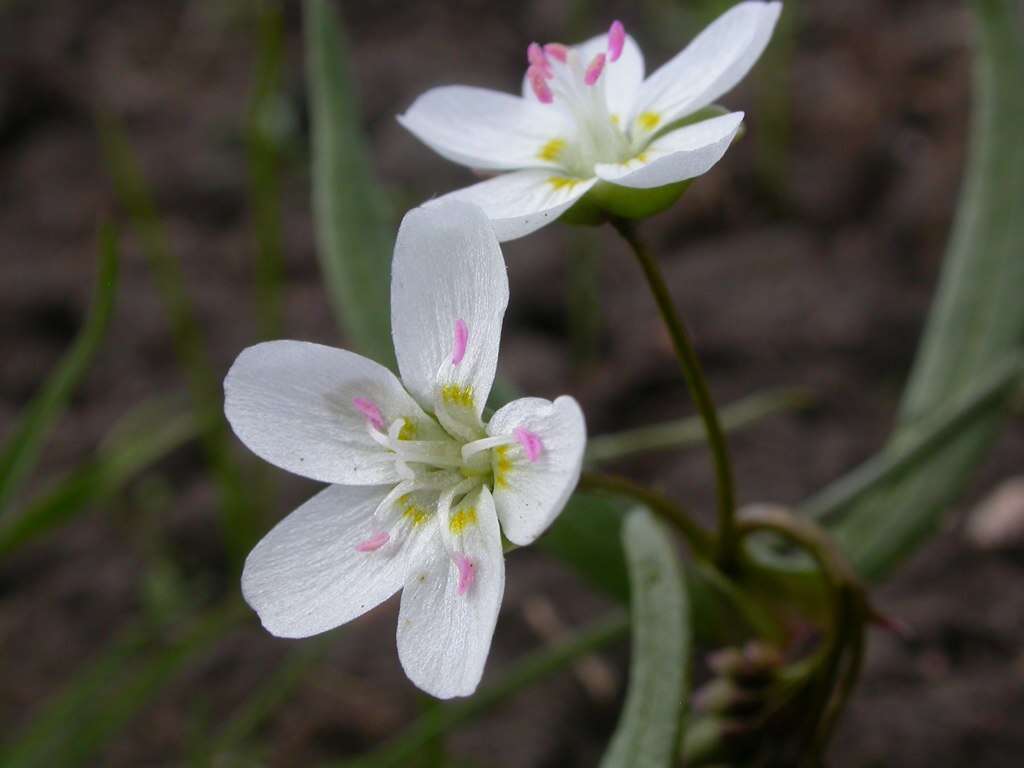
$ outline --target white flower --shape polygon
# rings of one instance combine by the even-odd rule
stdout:
[[[412,210],[403,220],[395,246],[391,295],[392,325],[401,381],[382,365],[348,351],[297,341],[272,341],[243,350],[225,379],[226,414],[237,436],[260,457],[286,470],[331,484],[280,522],[248,555],[242,578],[243,594],[272,635],[305,638],[353,620],[403,588],[397,634],[398,653],[405,672],[418,687],[440,698],[471,694],[479,684],[505,587],[501,530],[511,543],[526,545],[538,537],[560,512],[578,482],[585,440],[584,418],[574,398],[524,398],[503,406],[485,423],[481,417],[494,378],[509,284],[499,244],[486,217],[477,207],[454,200],[431,209]]]
[[[732,88],[746,75],[766,46],[782,8],[779,2],[743,2],[730,9],[699,34],[686,48],[645,80],[642,52],[617,21],[608,32],[575,47],[530,44],[522,97],[474,87],[450,86],[433,89],[420,96],[398,121],[416,136],[449,160],[483,171],[505,173],[445,196],[472,202],[484,208],[501,240],[520,238],[562,215],[589,191],[595,204],[623,215],[645,216],[671,203],[681,191],[680,182],[704,174],[722,157],[740,126],[744,113],[733,112],[679,126]],[[657,194],[653,190],[677,184],[674,195]]]

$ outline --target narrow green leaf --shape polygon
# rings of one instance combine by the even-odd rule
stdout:
[[[391,252],[395,234],[394,216],[367,160],[371,155],[360,124],[360,114],[349,66],[348,44],[335,11],[326,0],[307,0],[305,4],[305,35],[307,50],[307,75],[312,128],[312,168],[314,209],[319,255],[332,306],[343,329],[359,351],[386,365],[394,365],[388,308]]]
[[[1024,342],[1024,201],[1024,144],[1019,137],[1024,115],[1024,20],[1016,0],[973,0],[978,36],[974,105],[967,175],[938,291],[889,449],[896,452],[929,430],[978,385],[980,379],[1017,354]],[[1005,420],[1005,407],[995,407],[980,415],[900,479],[876,485],[856,502],[835,528],[835,534],[861,574],[874,580],[884,575],[928,538],[994,443]]]
[[[14,516],[0,525],[0,556],[6,555],[51,530],[69,522],[77,515],[112,497],[130,481],[198,434],[199,426],[181,398],[174,397],[145,402],[122,417],[104,440],[93,457],[53,485],[50,489],[28,503]]]
[[[351,768],[388,768],[392,766],[406,766],[417,757],[423,747],[459,725],[485,712],[514,695],[560,670],[573,660],[604,647],[624,635],[629,625],[625,615],[616,614],[578,632],[569,639],[550,647],[533,652],[517,662],[496,681],[479,689],[471,698],[431,708],[410,725],[402,734],[376,751],[359,759],[338,764]]]
[[[204,336],[185,287],[180,265],[171,250],[164,226],[136,157],[122,129],[112,115],[100,114],[98,122],[99,133],[108,166],[120,200],[128,211],[155,279],[170,324],[176,354],[187,378],[197,420],[203,426],[202,443],[206,460],[218,485],[221,507],[221,525],[227,546],[235,561],[240,563],[256,539],[260,528],[260,495],[251,491],[257,483],[256,469],[249,467],[247,478],[232,451],[231,437],[223,411],[223,399],[220,376],[214,373],[209,360]]]
[[[675,763],[684,708],[688,697],[691,642],[690,610],[684,578],[673,541],[648,511],[640,509],[628,514],[623,530],[623,542],[630,571],[632,640],[630,682],[624,708],[610,746],[601,763],[602,768],[664,768]]]
[[[112,225],[102,224],[99,231],[97,280],[92,303],[84,323],[70,348],[25,410],[0,454],[0,515],[4,512],[18,488],[34,468],[49,432],[64,410],[71,395],[85,375],[107,331],[115,302],[119,261],[117,237]]]
[[[256,10],[258,52],[253,93],[250,99],[245,129],[247,151],[250,208],[256,248],[256,294],[261,334],[266,339],[279,338],[282,328],[283,242],[281,212],[282,117],[287,115],[282,85],[284,58],[284,24],[282,9],[275,0],[263,0]]]
[[[133,627],[117,638],[97,660],[79,672],[60,694],[45,705],[18,740],[0,751],[0,765],[24,768],[96,764],[95,758],[186,665],[209,650],[246,615],[239,602],[231,602],[198,618],[185,632],[151,650],[151,631],[144,627]]]
[[[607,435],[600,435],[589,439],[586,454],[587,461],[595,463],[610,461],[644,452],[701,445],[706,441],[703,425],[698,416]],[[722,428],[727,432],[735,432],[776,414],[806,407],[812,400],[803,390],[772,390],[755,394],[723,407],[719,412]]]

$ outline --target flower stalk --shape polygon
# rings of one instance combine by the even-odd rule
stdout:
[[[715,560],[723,570],[729,571],[736,565],[738,537],[736,527],[734,482],[729,450],[718,412],[685,324],[677,311],[657,261],[647,245],[641,240],[633,222],[618,218],[610,220],[612,225],[630,246],[640,265],[670,336],[690,393],[704,426],[714,465],[717,502],[717,536]]]

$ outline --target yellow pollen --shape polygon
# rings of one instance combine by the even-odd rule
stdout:
[[[456,404],[465,407],[471,407],[473,404],[473,388],[470,386],[460,386],[456,384],[447,384],[442,389],[442,397],[445,402],[451,404]]]
[[[460,510],[450,518],[449,525],[450,531],[455,534],[460,534],[466,527],[477,524],[477,515],[474,507],[468,507]]]
[[[611,124],[615,126],[619,126],[620,122],[620,116],[617,114],[612,114],[610,117]]]
[[[661,121],[661,117],[658,113],[647,111],[640,114],[637,118],[637,122],[644,131],[650,131],[657,127]]]
[[[566,189],[571,189],[579,183],[579,180],[571,178],[559,176],[553,176],[548,179],[548,183],[557,190]]]
[[[556,138],[550,140],[542,147],[537,156],[541,160],[552,162],[556,160],[562,152],[566,146],[566,142],[564,139]]]
[[[647,153],[641,153],[636,155],[633,159],[641,163],[646,163],[648,159]]]
[[[497,459],[495,463],[495,487],[506,488],[509,486],[508,478],[508,474],[512,468],[512,463],[508,456],[508,446],[500,446],[494,449]]]
[[[403,421],[403,425],[399,431],[398,436],[398,440],[414,440],[417,434],[417,427],[415,423],[409,419],[405,418]]]

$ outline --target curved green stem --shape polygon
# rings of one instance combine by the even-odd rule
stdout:
[[[729,570],[736,564],[738,538],[736,529],[734,484],[728,447],[715,405],[686,327],[676,309],[657,261],[649,249],[640,239],[633,223],[623,219],[612,219],[611,223],[632,249],[644,273],[663,320],[669,332],[692,398],[703,422],[714,464],[716,481],[718,537],[715,561],[724,569]]]
[[[708,533],[690,517],[684,509],[660,493],[621,477],[585,471],[581,474],[578,490],[601,491],[633,499],[648,507],[654,513],[665,520],[682,534],[696,556],[706,559],[711,557],[714,547],[714,543]]]

